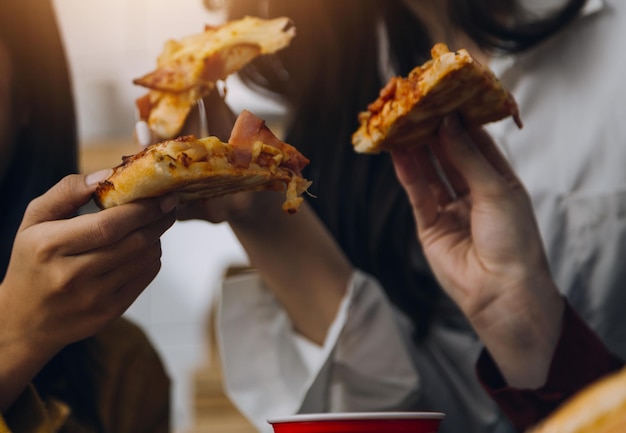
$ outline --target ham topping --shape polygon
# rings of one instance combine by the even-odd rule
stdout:
[[[310,163],[308,159],[292,146],[282,141],[275,136],[267,126],[264,121],[245,109],[241,112],[234,125],[228,142],[233,145],[235,151],[230,162],[235,166],[246,167],[250,164],[253,154],[253,148],[255,143],[260,142],[266,145],[279,149],[284,156],[279,165],[290,170],[300,176],[303,168]],[[262,160],[257,160],[258,164],[262,164]]]

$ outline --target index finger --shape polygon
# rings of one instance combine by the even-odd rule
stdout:
[[[96,213],[87,214],[76,217],[71,220],[54,221],[49,223],[56,225],[57,229],[49,240],[58,246],[60,252],[66,255],[79,254],[116,243],[135,230],[150,224],[163,217],[174,209],[178,203],[178,199],[173,195],[163,197],[143,200],[129,203],[100,211]]]
[[[465,130],[456,116],[448,116],[445,120],[440,132],[440,137],[446,157],[451,165],[469,188],[472,195],[500,195],[506,187],[521,185],[513,171],[499,151],[491,138],[486,132],[476,129],[471,134]]]
[[[396,175],[399,181],[406,193],[412,208],[418,231],[419,232],[435,224],[439,215],[439,209],[442,204],[440,194],[436,194],[440,187],[433,187],[433,180],[435,176],[427,174],[428,169],[423,168],[427,165],[420,162],[429,158],[427,147],[421,147],[415,148],[398,149],[391,152]]]
[[[69,218],[77,212],[81,206],[85,205],[90,199],[99,181],[103,180],[112,173],[112,169],[105,169],[86,176],[75,174],[66,176],[42,195],[32,200],[29,204],[24,214],[20,228],[20,230],[24,229],[33,225],[49,221]]]
[[[468,134],[472,139],[476,146],[497,172],[505,179],[512,183],[521,183],[514,170],[508,160],[486,131],[482,128],[476,128],[468,130]]]

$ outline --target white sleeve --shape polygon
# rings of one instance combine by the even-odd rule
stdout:
[[[323,346],[316,345],[293,332],[291,324],[285,312],[255,273],[229,278],[223,283],[218,320],[219,334],[226,392],[236,406],[260,431],[271,432],[271,426],[265,421],[269,418],[303,412],[326,412],[400,409],[410,407],[416,397],[419,383],[417,371],[410,355],[410,324],[390,305],[377,280],[357,270],[353,275],[336,317],[330,328]]]

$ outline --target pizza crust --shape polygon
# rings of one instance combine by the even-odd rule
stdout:
[[[406,78],[393,77],[381,91],[378,99],[368,106],[368,110],[359,114],[359,127],[352,137],[352,144],[358,153],[377,153],[408,145],[421,145],[434,141],[445,116],[454,112],[458,112],[466,126],[475,126],[513,116],[518,126],[522,127],[517,105],[513,97],[502,85],[493,73],[477,61],[464,48],[455,52],[450,52],[445,44],[435,44],[432,50],[432,59],[421,66],[416,67]]]

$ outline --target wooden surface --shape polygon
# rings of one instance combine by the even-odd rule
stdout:
[[[222,389],[222,380],[219,368],[213,368],[214,366],[209,365],[199,370],[194,376],[194,422],[192,427],[186,433],[257,433],[256,429],[247,421],[225,395]]]
[[[79,154],[79,166],[81,173],[90,173],[101,169],[114,167],[121,163],[122,156],[135,154],[140,150],[137,144],[134,142],[132,137],[127,138],[97,140],[81,143]]]
[[[223,390],[222,370],[215,332],[215,319],[216,315],[215,306],[209,315],[207,334],[207,346],[209,350],[208,363],[200,368],[195,372],[193,380],[194,388],[194,424],[191,430],[183,433],[259,433],[228,399]]]

